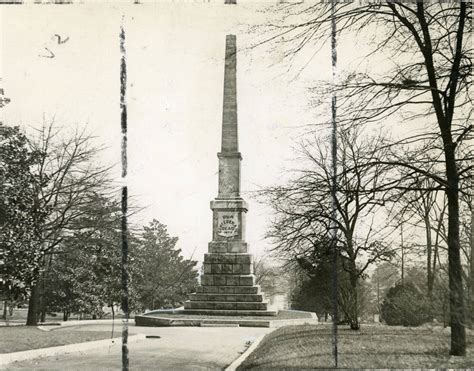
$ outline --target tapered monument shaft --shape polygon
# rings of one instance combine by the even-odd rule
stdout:
[[[237,107],[236,73],[237,69],[236,46],[236,39],[235,35],[227,35],[226,40],[225,62],[224,85],[223,104],[222,131],[221,152],[218,153],[219,161],[219,176],[218,199],[236,199],[240,198],[240,167],[241,155],[238,151],[238,130]]]
[[[235,35],[227,35],[226,40],[225,63],[224,84],[223,107],[222,132],[222,139],[221,152],[226,153],[238,152],[238,141],[237,118],[237,101],[236,78],[237,61],[236,56],[236,39]]]

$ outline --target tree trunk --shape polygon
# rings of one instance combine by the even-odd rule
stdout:
[[[451,143],[451,146],[445,146],[446,166],[448,185],[446,192],[448,203],[448,255],[449,277],[450,311],[451,341],[450,355],[465,356],[466,352],[466,342],[463,287],[462,276],[462,270],[460,254],[460,244],[459,239],[460,235],[459,220],[459,195],[458,188],[459,184],[454,152],[454,147]]]
[[[443,299],[443,327],[446,328],[449,324],[449,298],[445,297]]]
[[[115,315],[114,306],[115,305],[111,304],[112,316],[113,321],[115,317]]]
[[[470,244],[470,252],[469,256],[470,260],[469,264],[470,264],[468,284],[469,290],[469,299],[470,309],[469,314],[470,312],[469,319],[470,327],[472,330],[474,323],[474,205],[471,205],[471,216],[470,237],[471,235]],[[474,197],[473,200],[474,203]]]
[[[380,289],[379,278],[377,275],[377,312],[380,316],[381,312],[380,297]]]
[[[43,271],[40,282],[41,284],[41,289],[39,295],[39,309],[38,307],[40,314],[40,322],[45,322],[46,312],[46,305],[45,284],[45,271]],[[46,269],[48,269],[48,266],[46,266]]]
[[[28,306],[27,322],[26,323],[27,326],[37,326],[37,320],[38,298],[38,283],[36,283],[32,285]]]
[[[360,325],[358,317],[358,301],[357,282],[357,278],[352,272],[351,275],[350,279],[351,287],[351,307],[350,326],[351,330],[360,330]]]
[[[424,219],[426,234],[426,240],[427,262],[427,295],[431,304],[432,302],[432,298],[434,279],[434,273],[432,270],[432,260],[433,250],[431,234],[431,224],[429,219],[429,215],[425,215]]]
[[[456,32],[456,44],[454,61],[451,70],[449,86],[449,96],[442,97],[438,88],[436,72],[433,56],[433,49],[428,24],[425,18],[425,11],[423,2],[417,2],[417,14],[423,34],[424,44],[420,43],[420,48],[423,54],[432,97],[432,101],[441,135],[445,160],[446,179],[447,183],[445,191],[448,205],[448,242],[449,300],[451,335],[451,342],[450,355],[465,356],[466,352],[466,341],[462,271],[460,254],[459,211],[459,176],[456,161],[456,144],[452,136],[452,124],[455,106],[456,91],[459,75],[459,69],[461,61],[464,26],[467,17],[466,12],[467,6],[465,2],[460,2],[460,10],[458,28]]]
[[[69,315],[68,311],[64,311],[63,314],[63,321],[67,321],[68,319],[68,315]]]
[[[5,320],[7,319],[7,315],[8,301],[6,300],[4,300],[4,303],[2,319]]]
[[[403,285],[404,281],[404,262],[405,258],[404,253],[404,249],[403,230],[403,224],[402,222],[400,226],[401,228],[401,282]]]

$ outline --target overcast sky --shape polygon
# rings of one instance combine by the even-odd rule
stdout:
[[[254,201],[248,193],[260,187],[278,183],[285,174],[285,169],[298,167],[292,148],[302,131],[301,127],[314,121],[313,113],[308,104],[308,89],[315,81],[331,77],[329,45],[310,60],[312,53],[303,53],[292,68],[281,57],[281,53],[269,53],[266,47],[249,50],[245,49],[260,35],[248,33],[248,27],[263,22],[271,14],[259,12],[269,6],[264,2],[247,2],[237,6],[226,6],[218,4],[146,4],[139,6],[88,5],[74,6],[27,6],[1,7],[1,75],[6,96],[12,100],[2,111],[2,121],[11,125],[35,126],[41,124],[44,115],[48,121],[52,116],[60,126],[86,125],[108,148],[101,157],[105,163],[119,163],[120,153],[119,79],[119,31],[122,15],[125,20],[128,77],[129,145],[129,192],[136,197],[136,203],[147,208],[133,219],[133,223],[144,224],[155,218],[168,226],[170,234],[179,237],[179,246],[187,257],[196,249],[195,258],[201,260],[211,238],[211,211],[208,204],[217,194],[217,153],[220,149],[225,38],[225,34],[236,34],[239,49],[237,83],[240,150],[243,156],[242,169],[243,197],[250,203],[247,218],[247,239],[252,253],[261,255],[270,244],[263,238],[271,215],[268,210]],[[344,69],[352,63],[361,64],[365,45],[352,40],[339,48],[339,68]],[[70,39],[65,43],[57,46],[53,34]],[[300,67],[307,63],[307,68],[294,80]],[[55,58],[45,58],[50,54],[47,49],[54,53]]]

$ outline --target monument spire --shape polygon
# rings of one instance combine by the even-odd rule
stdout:
[[[222,139],[221,152],[238,152],[237,106],[236,75],[237,60],[236,57],[236,39],[235,35],[227,35],[226,38],[225,63],[224,84],[223,105],[222,132]]]
[[[240,152],[238,152],[238,135],[237,102],[236,75],[237,68],[236,39],[235,35],[226,35],[224,84],[223,99],[222,131],[221,152],[218,153],[219,163],[219,178],[218,195],[217,199],[240,199],[240,162],[242,158]]]

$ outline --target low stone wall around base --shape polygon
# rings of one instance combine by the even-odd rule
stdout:
[[[290,325],[311,324],[315,325],[319,323],[317,317],[314,313],[308,312],[304,312],[303,314],[308,315],[302,318],[284,319],[248,319],[236,318],[234,319],[230,317],[227,319],[218,318],[214,319],[210,318],[184,318],[181,316],[177,318],[172,318],[172,314],[160,316],[161,315],[147,316],[135,316],[135,322],[136,326],[158,327],[181,326],[200,326],[213,325],[213,327],[221,325],[224,327],[230,325],[237,325],[241,327],[258,327],[275,328]]]

